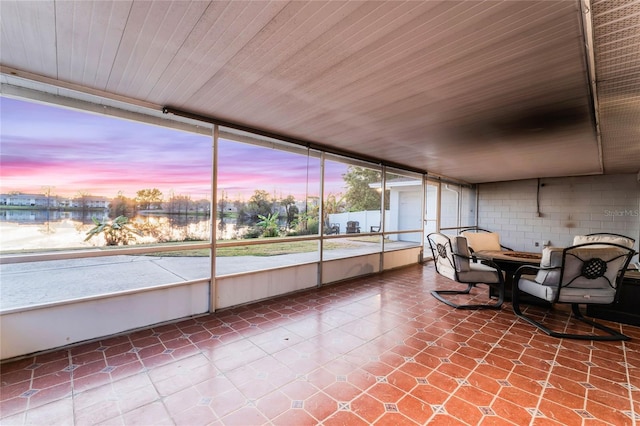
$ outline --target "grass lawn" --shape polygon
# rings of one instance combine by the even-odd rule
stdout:
[[[254,256],[272,256],[288,254],[311,252],[318,250],[318,246],[317,241],[301,241],[297,242],[291,241],[290,242],[274,243],[244,246],[224,247],[217,247],[217,257]],[[364,243],[379,243],[379,236],[364,236],[358,237],[354,237],[343,239],[337,239],[324,242],[324,249],[329,250],[360,247]],[[145,256],[170,257],[208,257],[210,249],[190,249],[169,251],[141,254]],[[54,249],[28,250],[28,253],[35,253],[64,251],[69,250],[64,248]],[[119,248],[132,247],[134,246],[120,246],[118,247],[98,247],[103,250],[118,250]],[[12,254],[27,253],[27,252],[19,250],[13,251],[3,251],[2,254]],[[151,244],[148,246],[155,246]]]
[[[216,253],[217,257],[254,256],[272,256],[297,253],[312,252],[318,250],[318,245],[316,241],[303,241],[299,242],[288,242],[259,245],[224,247],[218,247]],[[209,256],[209,249],[196,249],[194,250],[185,250],[154,253],[147,254],[150,256],[183,257]],[[355,247],[359,246],[358,244],[343,242],[338,242],[328,241],[323,244],[326,250]]]

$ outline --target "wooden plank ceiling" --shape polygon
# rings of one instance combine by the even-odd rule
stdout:
[[[640,2],[593,2],[592,10],[595,47],[584,37],[581,6],[577,0],[523,1],[373,1],[359,2],[291,1],[1,1],[2,34],[0,60],[3,72],[130,100],[137,104],[160,108],[164,105],[301,139],[473,183],[544,177],[607,173],[636,173],[640,168]],[[588,67],[590,50],[595,52],[597,103],[592,96]],[[595,117],[600,119],[601,138],[596,134]]]

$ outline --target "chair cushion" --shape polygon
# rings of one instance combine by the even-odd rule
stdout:
[[[467,239],[467,243],[470,248],[475,252],[491,250],[501,250],[499,234],[490,232],[463,232],[461,235]]]
[[[490,284],[499,283],[500,281],[499,273],[496,269],[484,264],[470,262],[470,270],[463,272],[459,272],[458,275],[459,281],[467,283],[481,283]]]
[[[624,249],[613,247],[606,248],[585,248],[569,249],[565,261],[565,266],[563,278],[563,285],[584,289],[587,288],[609,288],[615,286],[619,271],[623,268],[627,258],[624,256],[629,252]],[[602,262],[603,266],[606,266],[603,276],[591,279],[583,275],[583,269],[588,266],[585,262],[589,263],[591,261],[596,262],[591,266],[597,266],[598,262]],[[602,269],[598,268],[602,273]]]
[[[575,245],[598,242],[611,243],[621,245],[629,248],[633,248],[635,242],[628,238],[619,236],[607,235],[580,235],[574,237],[573,245]],[[600,248],[604,246],[602,246],[594,245],[589,248]]]
[[[575,288],[564,288],[558,301],[568,303],[610,304],[614,301],[615,293],[615,289],[607,288],[595,288],[591,289]],[[518,284],[520,290],[539,298],[550,302],[554,301],[558,289],[557,285],[547,285],[541,284],[531,279],[531,277],[522,277]]]
[[[616,292],[615,289],[608,289],[604,288],[598,289],[589,289],[586,291],[585,289],[565,288],[561,293],[559,300],[559,302],[568,303],[600,304],[610,304],[614,301]]]
[[[546,284],[539,283],[537,276],[535,280],[531,280],[531,276],[523,277],[518,281],[518,288],[522,291],[532,295],[538,298],[548,301],[553,301],[558,289],[557,285],[553,286],[550,282]]]

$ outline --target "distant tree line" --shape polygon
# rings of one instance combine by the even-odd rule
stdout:
[[[382,179],[379,171],[354,166],[350,166],[342,177],[346,185],[346,194],[326,194],[322,221],[319,217],[320,205],[319,197],[310,197],[305,200],[296,200],[293,194],[278,198],[264,190],[257,189],[247,201],[229,200],[225,191],[221,191],[217,204],[217,215],[222,229],[228,219],[234,219],[237,226],[250,228],[245,237],[252,238],[263,236],[318,234],[320,225],[329,226],[328,219],[330,214],[352,211],[380,210],[382,192],[379,187]],[[134,198],[127,197],[120,191],[109,203],[109,216],[116,218],[120,217],[131,218],[143,211],[169,215],[195,215],[210,216],[211,202],[204,199],[193,201],[189,195],[171,193],[167,200],[158,188],[146,188],[137,191]],[[80,206],[87,206],[92,196],[85,192],[79,191],[76,198]],[[46,187],[46,195],[51,196],[51,187]]]
[[[320,200],[313,197],[298,202],[292,194],[279,198],[272,196],[265,190],[256,190],[247,202],[236,201],[230,202],[223,191],[218,203],[218,216],[221,220],[220,227],[224,227],[224,220],[229,204],[234,203],[235,217],[238,226],[249,226],[250,230],[244,235],[249,238],[264,236],[277,236],[273,234],[297,235],[316,234],[321,224],[325,227],[329,226],[329,214],[353,211],[380,210],[382,191],[372,186],[381,183],[381,172],[352,165],[342,176],[347,188],[346,194],[334,194],[330,193],[325,197],[322,221],[319,217]],[[386,202],[388,208],[388,196]]]

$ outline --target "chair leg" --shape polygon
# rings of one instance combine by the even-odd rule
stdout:
[[[549,335],[555,337],[559,337],[556,332],[553,331],[541,323],[525,315],[522,311],[520,307],[520,293],[518,284],[518,280],[514,278],[512,285],[512,307],[514,312],[516,316],[524,320]]]
[[[495,304],[457,304],[443,297],[442,295],[452,295],[469,294],[472,288],[476,286],[475,282],[467,285],[466,290],[436,290],[430,291],[433,297],[446,304],[457,309],[464,309],[468,310],[477,309],[499,309],[503,303],[504,299],[504,286],[500,285],[499,290],[498,299]]]
[[[578,320],[594,327],[609,334],[607,335],[596,335],[598,336],[590,335],[585,335],[583,339],[583,337],[573,337],[577,339],[592,340],[607,341],[630,340],[630,337],[616,331],[602,324],[600,324],[584,317],[580,310],[579,304],[574,303],[572,306],[572,310],[574,317]],[[567,336],[583,336],[581,335],[575,335],[567,334]]]
[[[623,341],[629,340],[631,338],[601,324],[599,324],[584,317],[580,311],[578,304],[572,304],[572,310],[574,317],[578,320],[601,330],[607,333],[607,335],[579,334],[565,333],[557,332],[552,330],[541,323],[523,314],[520,308],[517,284],[516,282],[513,287],[512,296],[512,304],[514,312],[516,316],[526,321],[552,337],[582,340],[605,341]]]

